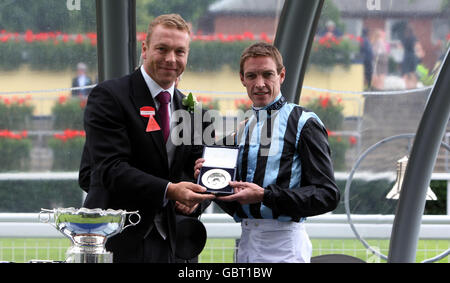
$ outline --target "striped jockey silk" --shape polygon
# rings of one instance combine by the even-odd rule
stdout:
[[[254,114],[246,122],[245,127],[241,130],[235,138],[239,148],[238,163],[238,178],[242,181],[254,183],[264,188],[271,184],[276,184],[281,187],[291,189],[300,186],[301,178],[301,162],[298,151],[301,132],[304,125],[310,119],[315,119],[322,125],[322,123],[316,114],[312,112],[308,112],[303,108],[295,104],[285,102],[284,98],[280,94],[271,105],[259,110],[254,110]],[[246,205],[239,205],[233,218],[239,223],[243,218],[270,219],[276,219],[280,221],[292,221],[299,222],[305,219],[293,219],[292,217],[284,215],[274,215],[273,211],[262,203]]]

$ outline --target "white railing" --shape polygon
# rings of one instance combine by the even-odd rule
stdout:
[[[63,236],[50,225],[45,223],[39,223],[38,217],[38,213],[0,213],[0,237],[22,237],[33,238],[48,237],[52,238]],[[328,214],[308,218],[305,224],[307,231],[311,238],[356,238],[350,226],[346,215]],[[358,232],[363,238],[370,238],[387,239],[390,237],[394,215],[352,215],[352,220]],[[208,233],[208,238],[232,238],[236,239],[240,237],[241,228],[239,223],[235,223],[231,217],[225,214],[204,213],[201,217],[202,222],[204,223]],[[420,237],[424,239],[450,239],[450,215],[423,215]],[[45,172],[41,173],[0,173],[0,181],[23,180],[77,180],[78,176],[78,172]],[[447,180],[447,212],[449,212],[450,204],[450,173],[433,173],[431,180]],[[346,179],[348,174],[336,172],[336,179]],[[379,177],[372,174],[371,177]]]
[[[42,172],[36,173],[20,172],[18,173],[0,173],[0,181],[27,180],[34,180],[38,181],[47,180],[72,180],[76,181],[78,178],[78,172]],[[430,180],[447,180],[447,215],[450,215],[450,173],[433,173]],[[375,179],[379,177],[384,178],[387,176],[383,173],[372,174],[366,173],[357,173],[354,177],[361,178],[368,178]],[[335,178],[341,180],[347,180],[348,176],[348,173],[340,172],[335,172]],[[212,206],[210,206],[207,212],[211,212]],[[84,191],[83,193],[84,197],[85,195]]]
[[[55,228],[46,223],[40,223],[38,217],[38,213],[0,213],[0,238],[55,238],[64,237]],[[305,224],[307,232],[311,238],[327,238],[331,239],[342,238],[356,238],[347,221],[347,216],[339,214],[326,214],[308,218]],[[352,215],[352,221],[363,238],[384,239],[390,238],[394,215]],[[227,238],[236,239],[240,238],[241,231],[240,224],[235,222],[231,217],[225,214],[208,214],[201,215],[201,220],[204,224],[207,230],[208,238]],[[420,239],[450,239],[450,216],[444,215],[423,215],[420,233]]]

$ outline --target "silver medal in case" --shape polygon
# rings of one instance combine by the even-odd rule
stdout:
[[[231,180],[231,175],[226,171],[222,169],[211,169],[204,173],[202,177],[202,183],[210,189],[215,190],[219,190],[224,188],[228,185]]]

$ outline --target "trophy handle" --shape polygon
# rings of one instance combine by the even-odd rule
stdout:
[[[138,213],[138,211],[133,211],[135,212],[127,212],[124,214],[128,214],[128,221],[131,223],[123,227],[122,231],[128,227],[137,225],[140,221],[141,220],[141,216]],[[134,222],[131,220],[131,216],[134,215],[136,215],[138,218],[136,222]]]
[[[55,227],[56,229],[56,225],[55,224],[50,222],[51,216],[52,215],[54,215],[54,210],[45,209],[41,209],[41,213],[40,211],[38,215],[38,220],[42,223],[47,223]],[[43,214],[47,214],[47,217],[45,218],[42,217]]]

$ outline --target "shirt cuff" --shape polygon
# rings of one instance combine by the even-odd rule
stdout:
[[[266,188],[264,189],[263,204],[265,205],[269,207],[269,208],[272,207],[273,202],[272,195],[272,191]]]
[[[167,205],[168,201],[168,199],[166,197],[168,186],[172,183],[170,182],[169,182],[166,187],[164,194],[163,201],[163,205],[161,206],[165,207]]]

